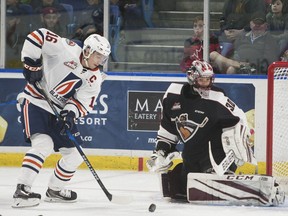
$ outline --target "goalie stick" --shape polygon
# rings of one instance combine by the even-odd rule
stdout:
[[[132,202],[133,200],[131,196],[116,196],[111,194],[106,188],[98,175],[92,166],[90,162],[85,154],[82,149],[80,145],[70,131],[71,130],[65,130],[66,134],[70,140],[76,148],[80,154],[84,161],[87,166],[98,183],[102,190],[110,201],[113,203],[120,204],[128,204]],[[54,106],[51,100],[45,90],[44,90],[39,82],[36,82],[36,86],[37,86],[49,105],[53,111],[57,119],[60,120],[62,119],[60,115]]]
[[[226,156],[221,162],[218,166],[216,162],[215,162],[211,149],[211,144],[209,141],[209,156],[212,166],[215,171],[217,175],[222,176],[228,169],[234,161],[234,154],[232,150],[230,150]]]

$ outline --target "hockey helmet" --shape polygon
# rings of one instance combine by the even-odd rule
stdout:
[[[93,53],[96,51],[96,52],[101,54],[102,56],[103,54],[103,60],[101,64],[102,65],[106,62],[108,58],[111,51],[111,47],[109,42],[106,38],[101,36],[97,34],[91,34],[91,35],[87,37],[84,41],[83,49],[82,52],[85,59],[88,59],[91,55]],[[85,51],[88,50],[89,47],[89,52],[85,54]]]
[[[208,90],[212,87],[214,80],[214,74],[213,69],[211,65],[205,61],[196,60],[194,61],[193,61],[191,65],[186,71],[187,79],[189,84],[196,88],[198,88]],[[199,83],[199,78],[209,78],[209,84],[204,86],[203,85]]]

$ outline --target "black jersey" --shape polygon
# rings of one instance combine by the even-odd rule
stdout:
[[[222,129],[236,125],[240,120],[242,124],[247,126],[247,122],[245,114],[234,102],[225,95],[223,90],[214,86],[213,86],[208,95],[204,96],[193,90],[189,84],[177,84],[173,83],[167,90],[163,98],[163,105],[161,125],[160,125],[157,136],[157,143],[156,150],[161,149],[172,152],[180,140],[184,145],[182,156],[185,164],[185,160],[200,160],[202,156],[209,158],[208,153],[208,143],[211,142],[212,149],[216,162],[220,162],[225,156],[222,146],[221,137]]]

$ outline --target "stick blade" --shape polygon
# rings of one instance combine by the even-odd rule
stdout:
[[[218,166],[214,159],[211,148],[211,144],[209,141],[209,153],[210,161],[214,170],[215,171],[217,175],[222,176],[228,169],[234,161],[234,154],[232,150],[230,150],[226,156]]]
[[[112,197],[110,201],[113,203],[118,204],[129,204],[134,201],[133,197],[129,196],[118,196],[112,195]]]

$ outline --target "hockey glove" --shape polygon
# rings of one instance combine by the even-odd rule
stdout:
[[[35,61],[32,59],[28,57],[24,57],[24,63],[23,74],[26,80],[31,84],[35,84],[36,81],[40,81],[43,75],[42,64],[42,63],[41,59],[38,59]]]
[[[60,123],[61,124],[60,126],[61,130],[60,128],[60,134],[62,135],[66,135],[66,130],[70,130],[71,131],[74,125],[75,117],[75,113],[73,111],[63,110],[60,113],[60,117],[61,115],[62,119]]]
[[[153,172],[166,172],[173,164],[173,159],[179,155],[179,152],[177,151],[172,152],[167,154],[165,151],[161,150],[155,151],[154,149],[153,153],[148,160],[147,159],[146,165],[149,170]]]

